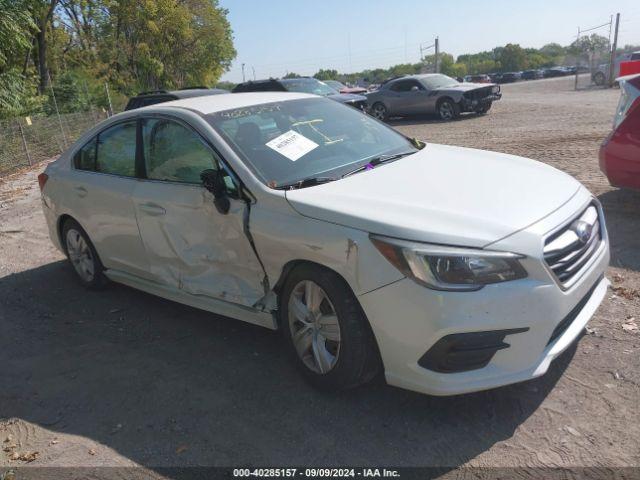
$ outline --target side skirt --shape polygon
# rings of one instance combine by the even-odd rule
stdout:
[[[274,330],[278,329],[273,314],[202,295],[193,295],[173,287],[162,285],[119,271],[110,269],[103,273],[111,280],[154,295],[213,313],[229,317]]]

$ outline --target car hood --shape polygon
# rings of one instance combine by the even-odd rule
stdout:
[[[346,103],[366,101],[366,97],[362,95],[354,94],[344,94],[338,93],[340,94],[335,94],[329,95],[326,97],[342,103]]]
[[[463,82],[465,83],[460,83],[456,85],[449,86],[438,89],[438,90],[443,91],[460,91],[464,92],[480,88],[484,88],[491,87],[497,85],[494,83],[483,83]]]
[[[363,94],[367,92],[368,91],[364,88],[358,87],[348,87],[340,90],[340,93],[345,94]]]
[[[337,181],[312,187],[286,191],[286,198],[294,210],[305,216],[377,234],[417,241],[462,246],[483,247],[537,222],[567,202],[582,186],[568,175],[545,164],[521,157],[480,150],[429,144],[420,152]]]

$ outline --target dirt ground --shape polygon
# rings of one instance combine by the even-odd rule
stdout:
[[[0,181],[0,471],[47,466],[146,466],[135,475],[168,476],[159,467],[183,466],[348,465],[527,467],[598,467],[603,474],[611,468],[640,465],[640,333],[633,326],[640,322],[640,195],[611,188],[597,166],[597,147],[610,129],[619,90],[572,91],[573,79],[563,78],[503,86],[504,98],[484,117],[471,116],[449,124],[426,118],[391,122],[398,130],[428,141],[495,150],[534,158],[566,171],[584,183],[603,202],[611,238],[612,261],[608,274],[614,285],[583,337],[540,379],[481,393],[449,398],[434,398],[390,387],[381,382],[337,395],[320,394],[304,382],[284,355],[278,334],[157,298],[116,284],[101,292],[86,292],[75,282],[70,267],[48,241],[35,178],[42,166]],[[90,478],[102,478],[107,470],[97,468]]]

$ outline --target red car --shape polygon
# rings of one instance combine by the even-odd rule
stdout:
[[[621,96],[614,120],[613,131],[609,134],[600,147],[599,158],[600,169],[607,177],[611,185],[619,187],[625,187],[640,190],[640,73],[623,77],[617,79],[621,90]]]
[[[367,92],[367,89],[359,87],[349,87],[336,80],[326,80],[323,82],[336,90],[340,93],[345,94],[363,94]]]

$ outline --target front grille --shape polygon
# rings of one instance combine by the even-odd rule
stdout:
[[[487,86],[489,87],[484,87],[471,90],[464,93],[464,97],[470,100],[481,100],[491,95],[492,95],[492,86]]]
[[[592,204],[574,220],[552,235],[545,241],[544,252],[544,260],[558,280],[562,285],[567,286],[584,267],[603,241],[601,224],[596,206]]]

